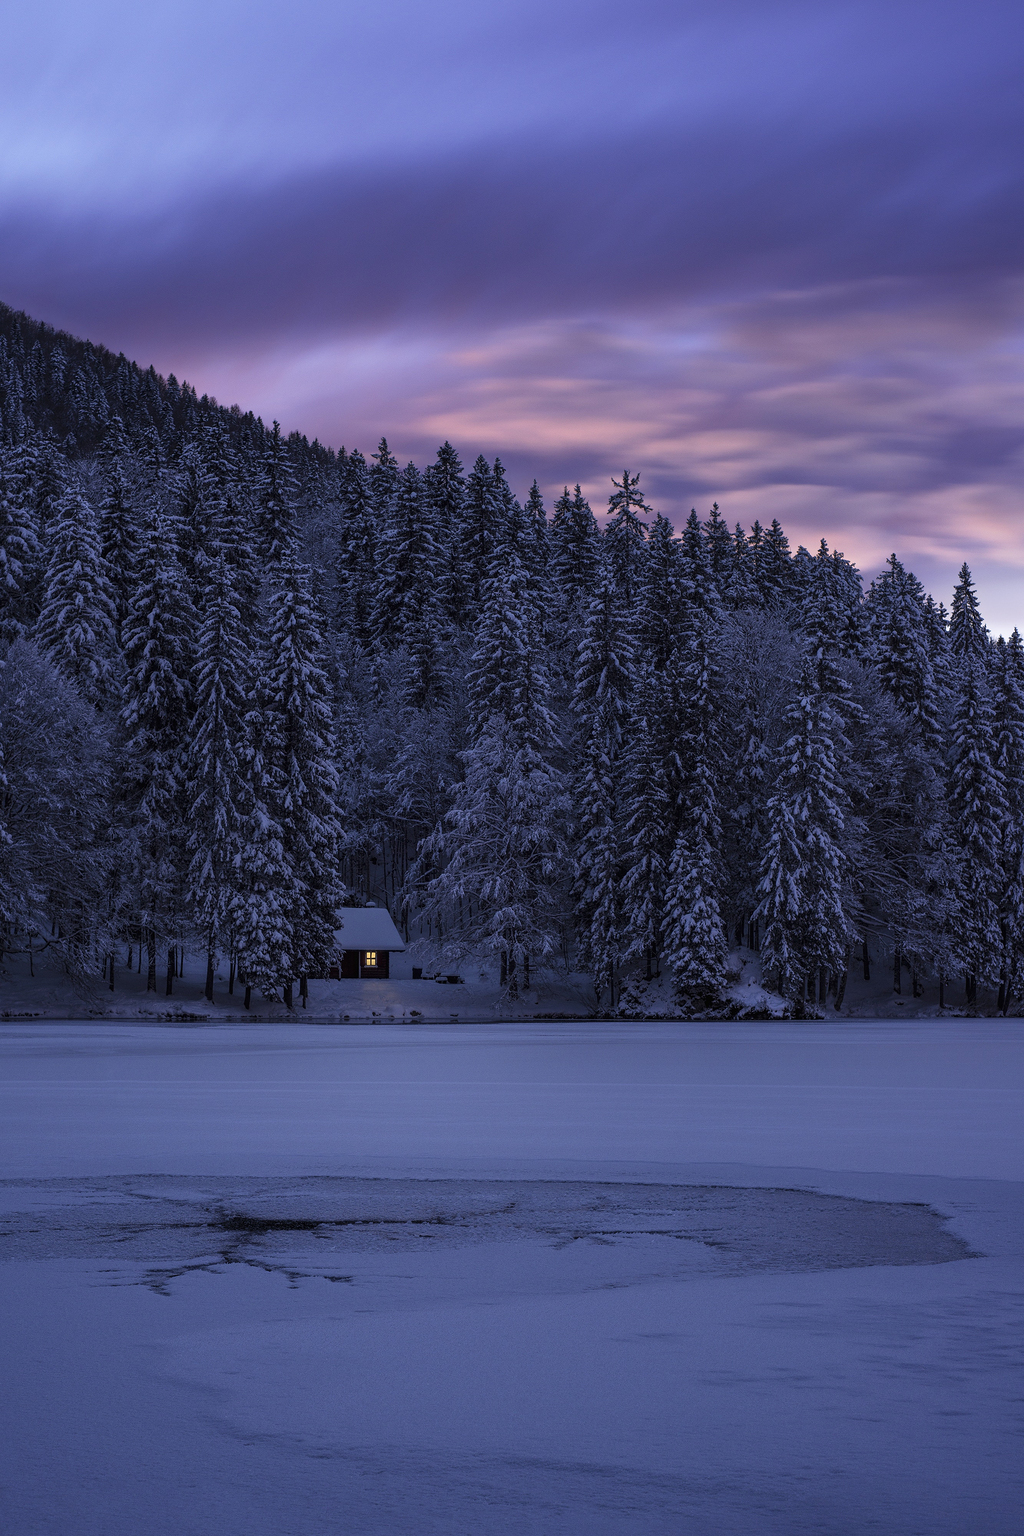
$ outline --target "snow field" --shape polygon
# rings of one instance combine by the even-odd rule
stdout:
[[[825,1025],[505,1025],[419,1029],[6,1025],[0,1038],[5,1252],[0,1285],[10,1344],[0,1452],[10,1534],[326,1536],[328,1532],[697,1536],[1014,1534],[1019,1528],[1019,1339],[1024,1300],[1021,1157],[1024,1050],[1012,1023],[924,1021]]]

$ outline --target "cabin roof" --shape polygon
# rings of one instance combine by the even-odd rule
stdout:
[[[404,952],[405,944],[388,911],[382,907],[346,908],[337,913],[341,925],[334,935],[335,947],[339,950],[376,950],[394,952]]]

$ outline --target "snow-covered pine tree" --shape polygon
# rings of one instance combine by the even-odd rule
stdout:
[[[652,512],[639,488],[640,473],[632,476],[624,469],[622,481],[611,480],[614,488],[608,504],[608,518],[602,538],[605,558],[627,612],[631,610],[636,589],[641,580],[648,528],[640,514]]]
[[[440,559],[431,506],[421,476],[411,461],[399,478],[397,488],[387,508],[377,547],[377,577],[375,582],[372,633],[378,644],[387,649],[410,645],[414,633],[421,633],[425,615],[436,609],[436,595],[440,578]]]
[[[763,924],[761,955],[765,976],[778,976],[779,991],[790,998],[802,998],[805,980],[813,984],[819,972],[836,976],[843,971],[850,930],[843,900],[847,865],[844,849],[846,795],[837,767],[834,739],[842,723],[819,686],[813,657],[804,656],[795,700],[785,714],[791,732],[781,750],[775,791],[768,803],[768,841],[762,864],[759,906],[754,916]]]
[[[310,573],[293,548],[286,548],[282,561],[271,570],[268,595],[268,628],[258,688],[267,735],[266,754],[271,770],[274,799],[269,811],[280,832],[289,879],[283,902],[284,931],[287,937],[287,968],[279,977],[289,1007],[293,979],[325,975],[331,962],[340,899],[339,852],[341,825],[337,804],[338,778],[334,760],[332,689],[325,670],[322,625],[313,597]]]
[[[245,800],[243,788],[247,718],[252,681],[250,642],[253,629],[245,622],[233,571],[222,551],[210,562],[200,599],[200,618],[192,685],[193,704],[184,756],[184,798],[188,839],[188,897],[193,919],[205,942],[207,957],[206,997],[212,1002],[216,951],[231,944],[231,925],[239,894],[241,841],[240,812]]]
[[[951,654],[955,664],[961,668],[974,663],[985,663],[988,658],[990,638],[981,616],[980,607],[969,567],[966,562],[962,565],[954,592],[948,630]]]
[[[347,632],[364,645],[370,642],[372,618],[372,598],[376,567],[376,512],[369,468],[361,451],[355,450],[348,456],[344,471],[340,476],[336,567],[335,628]]]
[[[480,454],[467,478],[465,497],[462,510],[461,546],[468,596],[467,611],[470,616],[479,615],[496,547],[501,539],[505,508],[491,465]]]
[[[735,611],[760,607],[761,599],[754,573],[754,562],[743,527],[738,522],[735,526],[732,542],[732,558],[723,594],[725,608]]]
[[[1001,863],[1000,924],[1002,941],[999,1010],[1007,1014],[1012,996],[1020,991],[1020,977],[1024,956],[1024,648],[1019,631],[1015,628],[1009,640],[1000,637],[997,643],[993,679],[995,708],[996,766],[1003,778],[1006,802],[1006,813],[1002,830]]]
[[[386,439],[382,437],[376,451],[371,457],[373,461],[369,471],[373,502],[378,516],[382,516],[397,489],[400,472],[398,461],[390,449]]]
[[[115,599],[116,633],[119,645],[122,628],[135,578],[139,544],[139,514],[132,491],[130,448],[120,416],[112,418],[104,444],[101,461],[103,491],[99,504],[98,522],[101,551]]]
[[[546,573],[549,555],[548,524],[543,497],[536,478],[532,483],[523,511],[524,522],[526,561],[535,575],[541,577]]]
[[[961,651],[962,680],[956,708],[948,781],[948,797],[951,826],[959,853],[959,879],[956,944],[965,971],[968,1002],[976,1002],[978,981],[994,980],[998,976],[1001,945],[999,914],[1002,880],[1002,833],[1007,817],[1006,784],[995,763],[997,748],[991,699],[984,673],[984,656]]]
[[[6,645],[26,633],[31,622],[31,595],[39,554],[37,521],[26,477],[19,474],[13,451],[0,449],[0,641]]]
[[[580,613],[594,590],[599,567],[601,550],[599,529],[591,508],[578,483],[571,495],[567,487],[556,503],[549,531],[550,554],[548,568],[555,599],[564,618]]]
[[[671,844],[668,834],[671,818],[663,755],[658,749],[645,713],[635,713],[629,725],[622,769],[622,874],[621,891],[622,921],[626,944],[623,957],[644,956],[648,980],[660,953],[664,917],[664,901]],[[636,685],[637,707],[650,705],[651,697],[658,685],[652,673],[639,672]]]
[[[441,867],[429,884],[427,914],[443,923],[453,955],[479,948],[499,959],[502,987],[513,1000],[529,985],[531,965],[545,962],[560,944],[558,894],[566,857],[564,825],[569,805],[561,777],[551,760],[558,748],[540,639],[539,596],[530,573],[513,545],[498,545],[491,562],[469,675],[473,720],[470,743],[462,754],[465,778],[453,787],[453,804],[442,825],[422,844],[416,868]]]
[[[190,680],[192,670],[195,614],[173,536],[174,525],[157,516],[148,526],[139,565],[139,579],[123,624],[124,678],[118,749],[118,818],[121,830],[121,859],[127,891],[140,925],[140,942],[148,953],[147,989],[156,991],[157,945],[162,937],[169,943],[180,935],[184,857],[183,750],[192,711]],[[172,991],[173,966],[169,959],[167,990]]]
[[[607,571],[589,603],[578,651],[572,707],[577,721],[578,761],[574,799],[576,809],[575,918],[582,967],[591,973],[597,1002],[609,991],[611,1008],[615,1009],[619,969],[629,943],[623,920],[622,895],[623,854],[622,799],[623,743],[634,687],[635,652],[627,617],[616,583]]]
[[[872,585],[867,606],[871,640],[871,655],[884,688],[916,723],[922,744],[931,751],[938,752],[941,746],[938,706],[924,607],[924,594],[922,586],[892,553],[886,571]]]
[[[777,519],[773,519],[768,531],[763,531],[755,521],[749,543],[756,562],[755,577],[762,602],[765,606],[785,609],[789,605],[793,584],[791,558],[788,539]]]
[[[286,550],[297,537],[297,506],[299,498],[298,480],[278,422],[274,421],[266,440],[259,468],[257,487],[256,553],[264,568],[282,561]]]
[[[671,969],[676,1000],[683,1009],[706,1009],[719,997],[724,983],[726,940],[722,911],[721,827],[718,788],[723,769],[721,723],[721,674],[718,659],[721,638],[722,608],[699,519],[692,510],[681,540],[682,621],[673,654],[668,663],[666,682],[671,693],[675,727],[669,770],[669,790],[676,802],[675,835],[666,882],[663,943],[664,956]]]
[[[675,538],[672,524],[659,513],[651,527],[641,574],[635,610],[635,626],[638,651],[645,665],[659,672],[664,670],[673,651],[682,602],[682,578],[680,544]]]
[[[733,573],[734,559],[733,539],[716,501],[703,527],[710,568],[720,596],[725,601]]]
[[[109,702],[114,684],[116,604],[101,551],[94,510],[80,492],[68,489],[53,510],[47,532],[47,564],[44,595],[34,637],[61,673],[78,688],[83,697],[100,708]]]
[[[441,560],[441,585],[440,600],[442,611],[452,624],[460,626],[467,622],[469,595],[463,543],[463,509],[466,492],[466,481],[460,456],[447,440],[438,450],[435,461],[424,473],[425,492],[431,508]]]

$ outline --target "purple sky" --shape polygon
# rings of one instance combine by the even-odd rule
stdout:
[[[1024,15],[1019,0],[811,3],[566,0],[376,0],[39,3],[7,18],[0,67],[0,298],[331,444],[372,448],[383,432],[401,457],[424,459],[448,436],[468,458],[501,451],[520,490],[536,475],[549,493],[578,478],[602,507],[610,473],[639,467],[650,499],[676,522],[716,498],[732,522],[780,517],[795,543],[826,537],[872,572],[894,546],[938,595],[947,598],[960,560],[972,562],[989,622],[1003,630],[1024,621]]]

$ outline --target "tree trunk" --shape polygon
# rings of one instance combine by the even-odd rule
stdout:
[[[819,1001],[824,1005],[827,1001],[829,989],[830,976],[827,970],[823,967],[819,968],[818,989],[818,995]]]
[[[214,974],[215,958],[213,949],[210,947],[207,952],[207,966],[205,990],[205,996],[208,1002],[213,1002],[214,992]]]
[[[300,994],[302,1001],[303,1010],[307,1008],[308,988],[308,979],[304,974],[300,979]]]
[[[251,998],[251,986],[247,983],[245,984],[244,999],[244,1008],[249,1011]]]
[[[893,989],[896,994],[901,994],[901,975],[902,961],[901,952],[898,945],[894,948],[893,963]]]
[[[863,964],[863,980],[870,981],[871,977],[870,962],[870,958],[867,939],[863,940],[862,958]]]
[[[508,976],[508,959],[507,952],[503,950],[501,953],[500,970],[500,984],[503,989],[506,985]]]
[[[115,957],[113,949],[109,956],[109,988],[112,993],[115,989],[114,968]]]
[[[236,965],[234,956],[231,957],[229,972],[229,988],[228,986],[229,995],[233,996],[236,976]]]
[[[169,946],[167,954],[166,988],[165,995],[169,997],[173,995],[173,984],[175,972],[175,955],[174,946]]]
[[[290,979],[285,985],[283,989],[283,997],[285,1006],[290,1010],[293,1008],[293,984]]]
[[[157,992],[157,962],[155,929],[149,928],[146,938],[147,956],[147,991]]]
[[[530,988],[530,958],[528,954],[524,956],[524,987],[527,992]]]
[[[914,998],[919,998],[923,993],[923,989],[920,983],[916,967],[912,967],[911,973],[912,985],[912,994]]]
[[[838,978],[834,1005],[836,1013],[841,1011],[847,983],[847,971],[845,969]]]

